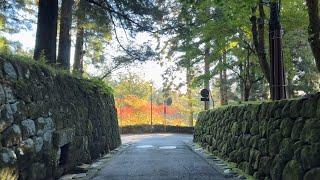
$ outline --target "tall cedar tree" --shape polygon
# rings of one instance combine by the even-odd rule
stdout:
[[[205,47],[204,58],[204,77],[205,75],[204,83],[204,88],[210,91],[210,60],[209,62],[210,51],[209,47]],[[205,101],[205,110],[208,110],[209,109],[209,105],[210,105],[209,101]]]
[[[69,69],[70,67],[70,57],[71,41],[71,37],[70,33],[72,22],[72,8],[74,1],[75,0],[63,0],[62,3],[61,8],[60,27],[58,56],[57,60],[61,65],[64,68]]]
[[[320,72],[320,26],[319,7],[319,0],[306,0],[308,9],[309,19],[310,24],[309,25],[309,40],[313,54],[315,58],[318,71]]]
[[[255,47],[256,52],[259,60],[259,63],[261,67],[261,69],[267,81],[270,83],[270,66],[267,59],[265,48],[265,34],[264,36],[265,15],[263,5],[261,2],[258,5],[259,14],[259,18],[256,17],[256,14],[257,6],[253,8],[252,9],[252,15],[250,21],[251,19],[252,27],[252,35],[253,43]]]
[[[57,29],[58,7],[58,0],[39,0],[38,13],[37,31],[36,36],[36,41],[34,53],[34,59],[38,61],[42,54],[46,59],[48,63],[56,63],[56,43]]]
[[[82,74],[83,72],[83,61],[84,51],[83,47],[84,43],[84,24],[83,24],[85,16],[85,2],[84,0],[80,0],[77,11],[76,15],[77,19],[77,29],[76,40],[75,51],[73,69],[73,73],[77,73]]]
[[[193,71],[191,67],[192,66],[188,66],[186,69],[186,73],[187,93],[188,109],[189,110],[188,119],[188,123],[189,127],[192,127],[193,125],[193,119],[194,111],[192,99],[192,82],[193,78],[194,74],[193,76]]]

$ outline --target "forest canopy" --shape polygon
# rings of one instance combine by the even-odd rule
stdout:
[[[111,75],[120,69],[130,70],[136,63],[144,63],[150,61],[154,61],[167,69],[162,73],[163,82],[161,88],[154,89],[159,106],[166,98],[173,97],[175,101],[181,103],[175,105],[177,110],[187,109],[183,112],[189,116],[184,118],[192,122],[196,112],[203,106],[199,100],[198,92],[203,88],[210,90],[210,103],[205,105],[211,107],[239,103],[246,101],[259,101],[273,99],[294,98],[320,91],[320,33],[319,0],[268,0],[231,0],[227,1],[217,0],[97,0],[17,0],[0,0],[0,48],[1,54],[16,54],[31,57],[35,60],[79,77],[97,78],[101,81],[105,81],[113,85],[115,89],[118,108],[136,107],[136,113],[150,106],[150,99],[152,95],[147,93],[147,85],[142,82],[133,85],[139,85],[135,92],[128,91],[132,87],[125,87],[129,81],[138,77],[121,75],[114,79]],[[34,49],[24,49],[20,41],[13,41],[10,37],[23,31],[32,31],[33,27],[36,35],[34,40],[35,44]],[[142,33],[148,34],[149,41],[138,43],[136,37]],[[88,66],[93,66],[98,73],[94,75],[90,74]],[[281,97],[276,97],[280,86]],[[137,92],[141,86],[143,91]],[[184,80],[177,83],[177,79]]]

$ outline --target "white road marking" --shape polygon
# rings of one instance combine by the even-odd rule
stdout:
[[[160,149],[176,149],[176,146],[162,146],[160,147],[158,148]]]
[[[151,145],[139,145],[141,146],[136,146],[136,148],[142,148],[140,149],[145,148],[151,148],[155,146]]]

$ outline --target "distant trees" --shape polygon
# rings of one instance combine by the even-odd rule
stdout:
[[[100,74],[102,79],[109,76],[111,72],[127,64],[137,61],[144,61],[156,55],[145,43],[139,47],[133,46],[131,42],[124,45],[122,40],[119,36],[119,29],[125,30],[127,36],[133,36],[138,32],[145,31],[159,37],[163,35],[169,38],[164,49],[168,49],[166,56],[175,60],[177,69],[181,68],[192,73],[192,78],[188,78],[188,88],[209,88],[214,95],[219,99],[221,104],[226,104],[234,101],[245,100],[267,99],[270,95],[270,57],[267,28],[267,20],[270,19],[265,1],[259,0],[247,0],[243,1],[231,0],[227,2],[219,0],[188,1],[182,0],[151,1],[141,0],[132,1],[122,0],[62,0],[60,4],[55,0],[39,0],[37,5],[31,0],[8,0],[0,4],[0,44],[2,49],[8,49],[14,45],[17,49],[22,48],[20,44],[6,39],[4,34],[17,32],[21,29],[29,29],[32,21],[25,18],[34,15],[34,5],[38,6],[37,36],[34,52],[34,58],[38,60],[42,57],[50,64],[58,64],[62,67],[68,69],[72,66],[70,62],[70,50],[71,44],[75,44],[73,71],[77,74],[82,74],[84,70],[83,62],[90,63],[104,71]],[[281,12],[281,17],[283,44],[283,57],[285,61],[287,93],[289,97],[295,97],[303,93],[319,92],[320,50],[319,0],[292,0],[290,1],[282,1]],[[120,48],[122,52],[114,56],[114,52],[107,55],[105,50],[109,47],[111,39],[118,42],[117,53]],[[57,39],[59,39],[58,52],[56,47]],[[75,39],[75,43],[71,43],[71,39]],[[56,33],[59,26],[59,34]],[[60,11],[58,7],[61,3]]]
[[[158,2],[140,0],[128,3],[124,0],[117,1],[113,0],[102,1],[98,0],[62,0],[60,11],[58,5],[58,0],[39,0],[38,7],[37,33],[34,54],[34,59],[39,60],[42,56],[49,64],[55,64],[66,69],[70,69],[70,64],[71,34],[73,19],[75,19],[76,34],[75,51],[73,70],[76,74],[83,74],[83,63],[85,57],[90,58],[90,62],[95,63],[104,63],[105,59],[112,61],[116,61],[116,69],[120,64],[131,63],[137,60],[144,61],[154,54],[144,51],[139,52],[133,47],[129,47],[122,45],[117,36],[117,29],[122,29],[131,32],[128,34],[134,36],[134,32],[149,31],[153,31],[156,24],[154,22],[161,17],[162,11],[159,10]],[[110,41],[113,35],[120,45],[121,49],[127,54],[119,58],[115,58],[110,55],[105,58],[104,51],[108,41]],[[57,26],[59,21],[59,40],[58,57],[56,57]],[[58,17],[58,12],[62,13]],[[85,48],[90,48],[89,52]],[[109,68],[108,73],[112,68]]]
[[[153,98],[153,124],[157,124],[185,126],[193,126],[193,117],[191,118],[189,113],[193,113],[194,112],[189,112],[190,102],[187,97],[183,94],[173,90],[169,92],[163,92],[163,90],[157,90],[156,88],[152,87],[150,82],[144,80],[133,74],[123,75],[120,79],[115,82],[109,82],[114,85],[115,89],[115,97],[120,126],[150,124],[151,106],[150,95],[151,97],[151,87],[153,92],[152,94]],[[165,113],[164,102],[167,99],[168,95],[167,93],[170,93],[170,97],[174,100],[171,106],[166,106],[166,111]],[[199,104],[193,103],[193,109],[197,111],[199,110]],[[191,101],[197,101],[193,96]],[[189,91],[193,94],[195,92]]]
[[[240,1],[232,0],[227,2],[216,0],[190,1],[179,0],[174,6],[172,13],[170,15],[172,20],[164,24],[164,27],[176,27],[169,33],[174,34],[168,42],[177,52],[175,57],[177,62],[188,60],[192,62],[190,68],[201,69],[200,71],[195,71],[195,77],[192,83],[199,88],[204,84],[207,88],[208,79],[213,86],[209,88],[213,94],[219,91],[219,96],[220,104],[225,104],[240,100],[249,101],[247,100],[266,99],[270,98],[270,57],[269,46],[266,29],[268,29],[266,20],[270,19],[265,1],[257,0],[252,0]],[[295,97],[302,93],[310,93],[319,91],[320,77],[316,70],[320,63],[318,56],[320,51],[319,46],[319,4],[318,0],[306,0],[308,9],[303,6],[305,0],[296,0],[292,1],[282,1],[281,12],[281,21],[283,28],[283,56],[285,64],[286,80],[287,93],[289,97]],[[306,46],[306,42],[308,33],[311,47]],[[307,28],[308,14],[309,16],[309,31]],[[317,61],[314,65],[312,53]],[[209,47],[209,59],[208,56],[208,49],[205,47]],[[308,62],[303,65],[303,62]]]
[[[7,52],[12,50],[19,51],[23,51],[21,47],[22,46],[20,42],[18,41],[13,41],[7,38],[6,34],[13,34],[18,33],[22,30],[25,30],[30,28],[34,20],[33,17],[34,13],[35,15],[34,8],[34,1],[32,0],[18,0],[20,1],[14,0],[0,0],[0,51],[3,52]],[[31,16],[26,16],[26,14],[30,15]]]

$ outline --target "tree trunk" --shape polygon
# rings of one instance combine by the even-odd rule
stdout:
[[[271,96],[272,100],[279,100],[284,99],[286,98],[285,81],[285,76],[284,65],[282,55],[282,44],[281,29],[281,25],[279,20],[280,14],[280,6],[278,2],[271,2],[270,5],[270,10],[269,31],[269,49],[271,74],[270,81],[271,92]]]
[[[270,67],[267,58],[265,48],[265,42],[264,37],[265,39],[264,33],[265,15],[262,3],[259,3],[259,18],[257,19],[256,15],[256,11],[257,7],[252,8],[252,16],[250,19],[250,20],[252,24],[252,30],[253,40],[255,48],[259,61],[260,66],[263,73],[267,81],[270,83]]]
[[[245,71],[246,73],[244,85],[244,101],[248,101],[250,97],[251,87],[252,87],[251,80],[251,74],[250,67],[251,69],[250,56],[250,51],[248,48],[247,52],[247,56],[245,64]]]
[[[227,83],[227,72],[225,68],[223,71],[223,86],[224,90],[223,88],[224,99],[224,103],[225,105],[228,104],[228,90],[227,86],[228,88]]]
[[[188,106],[189,114],[188,119],[188,123],[189,127],[192,127],[193,125],[193,115],[194,111],[193,110],[192,95],[192,91],[191,86],[193,74],[190,66],[189,68],[188,66],[187,71],[187,90]]]
[[[71,37],[70,33],[72,22],[72,8],[74,1],[72,0],[62,0],[61,11],[60,27],[58,56],[57,60],[61,65],[64,68],[69,69],[70,67],[70,57],[71,41]]]
[[[294,94],[293,83],[293,79],[288,77],[287,78],[287,83],[288,81],[287,90],[287,94],[289,99],[292,98],[294,98]]]
[[[239,69],[240,73],[238,74],[242,75],[242,79],[240,76],[239,80],[240,92],[241,92],[240,97],[241,101],[244,101],[244,91],[245,87],[244,89],[245,84],[244,79],[242,74],[244,74],[244,70],[243,67],[244,69],[243,63],[240,63],[239,65]]]
[[[52,63],[52,64],[56,63],[56,44],[57,28],[58,6],[58,0],[39,0],[38,13],[38,20],[37,25],[36,40],[34,54],[34,58],[35,60],[39,60],[41,56],[45,56],[44,57],[48,63]]]
[[[83,48],[84,42],[84,29],[82,27],[78,27],[77,30],[76,41],[75,50],[74,61],[73,68],[73,72],[76,74],[82,74],[83,72],[83,60],[84,52]]]
[[[306,0],[307,5],[308,9],[309,21],[309,27],[308,31],[309,35],[309,42],[314,56],[318,71],[320,72],[320,27],[319,8],[319,1],[317,0]]]
[[[223,93],[224,89],[223,85],[224,87],[223,82],[223,72],[221,69],[219,75],[220,73],[220,103],[221,105],[225,105],[224,95],[224,91]]]
[[[210,91],[210,86],[209,81],[210,83],[210,68],[209,53],[210,50],[207,46],[205,49],[205,53],[204,58],[205,64],[204,71],[205,75],[204,84],[204,88]],[[205,110],[208,110],[209,108],[210,103],[209,101],[205,101]]]
[[[221,105],[225,105],[228,104],[227,91],[228,90],[227,87],[226,82],[227,84],[227,74],[225,69],[224,69],[220,71],[220,90],[221,100],[220,98]],[[226,63],[226,53],[224,53],[222,58],[221,63],[224,64]]]
[[[85,18],[84,4],[84,0],[80,0],[80,2],[78,6],[77,15],[77,33],[76,38],[75,53],[74,58],[73,73],[76,74],[82,74],[83,72],[83,60],[84,52],[83,48],[84,44],[84,33],[83,22]]]
[[[244,91],[244,101],[248,101],[249,100],[251,88],[249,86],[245,86]]]

